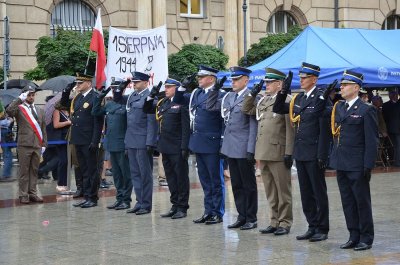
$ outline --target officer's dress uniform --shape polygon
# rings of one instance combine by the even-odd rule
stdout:
[[[303,210],[310,228],[314,230],[318,233],[327,234],[329,230],[329,209],[326,182],[324,174],[324,170],[319,168],[318,163],[318,158],[327,161],[328,157],[329,141],[329,121],[326,117],[325,110],[326,103],[324,99],[321,99],[323,91],[315,87],[307,98],[305,93],[301,93],[295,98],[294,103],[293,116],[301,115],[299,122],[295,124],[295,135],[293,157],[296,160]]]
[[[347,227],[350,233],[349,241],[364,243],[371,246],[374,239],[374,233],[369,180],[364,175],[364,169],[370,169],[374,168],[379,141],[376,108],[363,102],[358,97],[354,100],[349,102],[340,101],[335,105],[332,116],[333,120],[331,124],[334,135],[334,144],[330,160],[330,166],[337,170],[337,179],[341,197]],[[349,104],[348,108],[345,104]]]
[[[181,105],[171,101],[171,99],[167,98],[159,99],[156,105],[154,99],[148,98],[144,105],[143,110],[147,113],[157,113],[157,117],[159,124],[159,131],[158,150],[162,155],[162,160],[168,185],[170,192],[170,201],[172,205],[171,212],[171,218],[173,213],[180,212],[186,213],[189,206],[188,202],[189,198],[190,185],[189,180],[189,170],[187,158],[182,156],[182,151],[187,151],[189,142],[190,130],[190,126],[189,113],[187,107]]]
[[[265,231],[272,233],[279,227],[284,228],[288,233],[293,222],[292,203],[291,169],[286,167],[284,161],[284,156],[291,156],[293,152],[294,131],[288,114],[278,114],[272,111],[277,95],[272,96],[268,95],[260,99],[250,95],[245,97],[242,110],[248,114],[255,115],[258,121],[258,127],[255,154],[255,158],[260,161],[261,175],[263,180],[265,191],[270,207],[270,229]],[[286,76],[282,73],[274,69],[268,68],[266,78],[267,81],[274,80],[283,80]],[[285,101],[290,103],[290,96]]]
[[[147,146],[155,147],[157,140],[157,124],[154,114],[145,114],[143,111],[143,105],[150,92],[148,88],[138,93],[136,91],[129,95],[127,102],[127,129],[124,142],[127,150],[129,159],[131,176],[134,189],[136,196],[136,204],[133,209],[137,210],[142,209],[151,211],[152,207],[153,180],[152,171],[152,163],[153,157],[147,153]]]
[[[103,144],[105,150],[110,152],[110,158],[112,166],[114,183],[117,191],[116,198],[117,203],[116,208],[123,202],[129,206],[131,201],[131,195],[133,187],[131,177],[130,178],[129,161],[127,156],[125,153],[125,146],[124,141],[127,125],[126,98],[121,98],[117,103],[113,100],[108,101],[104,106],[101,106],[102,98],[96,97],[94,102],[94,106],[92,112],[93,115],[106,115],[106,137]]]
[[[199,177],[204,193],[204,215],[205,219],[210,219],[210,217],[218,217],[218,222],[222,220],[225,210],[224,199],[225,201],[224,179],[220,167],[220,157],[219,153],[221,145],[221,138],[223,131],[223,121],[220,112],[221,100],[218,100],[213,111],[207,110],[207,102],[211,87],[205,89],[199,88],[194,90],[191,102],[190,101],[191,94],[186,94],[178,89],[173,99],[174,102],[188,105],[193,118],[189,144],[189,149],[196,154],[197,168]],[[218,91],[218,99],[222,99],[224,94]],[[215,75],[219,71],[215,70]]]
[[[257,221],[258,201],[257,185],[256,181],[254,164],[247,159],[247,153],[255,154],[255,144],[257,132],[257,122],[254,115],[253,117],[242,112],[243,99],[249,94],[250,90],[246,87],[238,93],[236,92],[229,92],[224,99],[221,112],[225,118],[225,129],[221,153],[227,157],[231,178],[232,189],[235,201],[236,208],[239,214],[237,220],[244,223],[254,223]]]
[[[91,114],[95,99],[98,95],[96,91],[91,88],[90,90],[85,93],[80,93],[71,101],[71,112],[70,116],[72,124],[70,128],[70,143],[75,145],[76,153],[79,165],[83,178],[83,194],[86,201],[97,203],[98,197],[99,182],[100,178],[97,168],[98,164],[98,147],[104,120],[102,116],[94,116]],[[68,106],[70,91],[63,91],[61,101],[61,105]],[[92,145],[92,151],[88,150],[90,145]]]

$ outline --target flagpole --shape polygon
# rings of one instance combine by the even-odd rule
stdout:
[[[86,75],[89,62],[89,60],[91,51],[89,48],[87,60],[85,67],[84,74]]]

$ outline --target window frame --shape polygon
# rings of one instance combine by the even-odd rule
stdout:
[[[179,0],[179,13],[180,17],[195,18],[205,18],[205,14],[204,10],[205,8],[204,0],[198,0],[200,5],[200,14],[192,14],[191,11],[191,2],[195,0],[188,0],[188,13],[181,13],[180,10],[181,1]]]
[[[293,19],[295,23],[294,25],[298,25],[300,24],[297,20],[295,16],[289,12],[281,10],[277,10],[277,11],[273,13],[267,23],[266,33],[268,34],[287,33],[288,31],[288,19]],[[283,23],[284,32],[277,32],[276,29],[277,29],[276,24],[276,14],[279,12],[283,13],[284,18]],[[271,22],[272,24],[273,33],[269,31],[269,26]]]
[[[58,28],[61,28],[65,30],[69,30],[84,33],[82,32],[92,31],[95,25],[96,14],[89,4],[84,1],[74,0],[63,0],[58,3],[54,8],[51,13],[50,20],[50,35],[54,37]],[[92,22],[92,26],[88,26],[83,24],[84,18],[89,18],[89,22]],[[60,23],[58,24],[53,23],[53,16],[55,20],[60,20]],[[77,25],[73,25],[75,19],[77,21]],[[77,4],[77,7],[73,6]],[[77,14],[74,12],[77,11]]]
[[[392,13],[393,14],[388,15],[385,19],[382,25],[381,30],[395,30],[400,29],[400,23],[398,23],[398,20],[400,20],[400,16]],[[394,20],[394,24],[395,22],[394,28],[388,29],[388,19],[390,19],[393,18]]]

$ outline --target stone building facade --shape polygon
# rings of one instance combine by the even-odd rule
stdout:
[[[59,14],[61,20],[67,21],[65,16],[74,16],[73,12],[65,12],[66,8],[60,8],[61,5],[69,6],[83,5],[94,17],[97,12],[97,7],[102,9],[102,21],[104,28],[111,26],[125,29],[142,30],[166,24],[168,29],[168,53],[175,53],[185,44],[194,43],[214,45],[220,47],[230,58],[228,66],[235,65],[244,52],[244,19],[243,5],[246,1],[246,35],[247,49],[253,43],[270,33],[285,31],[291,24],[297,24],[302,26],[311,25],[325,27],[365,28],[372,29],[400,28],[400,21],[398,15],[400,11],[400,0],[247,0],[101,0],[0,0],[0,51],[3,51],[3,41],[4,17],[8,16],[10,23],[11,57],[11,78],[22,78],[24,72],[36,66],[35,49],[39,36],[52,35],[53,22],[57,8],[63,12]],[[94,26],[93,17],[90,22],[89,27]],[[0,61],[2,66],[3,57]]]

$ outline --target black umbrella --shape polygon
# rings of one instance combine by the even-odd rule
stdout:
[[[38,85],[33,82],[29,80],[23,79],[12,79],[7,81],[7,89],[17,88],[18,89],[22,89],[26,86],[29,85],[35,88],[38,88]],[[4,89],[4,83],[3,81],[0,85],[0,89]]]
[[[10,88],[12,89],[3,90],[5,89],[0,90],[0,99],[3,105],[3,106],[7,106],[9,104],[21,94],[21,90],[17,88]]]
[[[44,90],[50,90],[58,92],[61,92],[68,84],[73,82],[75,81],[75,77],[74,76],[62,75],[47,80],[41,85],[40,85],[39,89]]]

